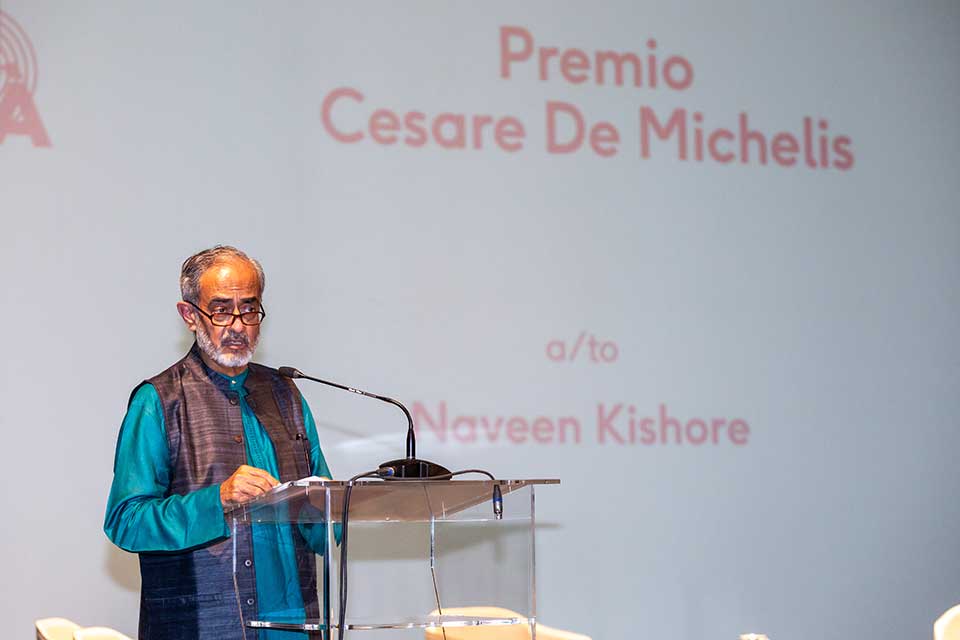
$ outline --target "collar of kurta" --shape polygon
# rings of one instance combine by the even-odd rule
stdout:
[[[245,385],[250,369],[246,369],[237,376],[228,376],[214,370],[208,366],[201,356],[201,350],[195,341],[188,355],[198,363],[213,385],[225,394],[232,392],[244,396],[249,392]]]

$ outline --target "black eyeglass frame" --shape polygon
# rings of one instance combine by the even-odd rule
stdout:
[[[228,327],[233,325],[238,317],[244,326],[259,326],[266,317],[266,312],[261,302],[259,303],[260,309],[255,312],[246,312],[240,313],[236,312],[230,313],[221,312],[212,314],[205,311],[196,304],[188,300],[185,301],[192,306],[203,315],[209,319],[214,326],[223,327]],[[228,316],[230,319],[225,324],[217,322],[213,316]],[[243,318],[252,315],[257,316],[257,322],[249,322]]]

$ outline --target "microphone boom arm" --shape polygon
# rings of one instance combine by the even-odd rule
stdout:
[[[448,470],[434,463],[416,459],[416,442],[413,418],[408,409],[399,401],[389,397],[372,393],[345,385],[307,375],[293,367],[284,366],[277,369],[278,373],[282,376],[293,379],[305,379],[391,404],[399,408],[404,414],[407,420],[408,428],[406,439],[406,458],[402,460],[393,460],[380,465],[382,476],[387,477],[405,477],[426,478],[436,476],[443,476],[449,474]]]

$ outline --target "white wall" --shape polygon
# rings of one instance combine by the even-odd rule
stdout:
[[[685,3],[199,3],[41,2],[2,0],[0,10],[20,26],[36,51],[34,102],[52,146],[36,147],[29,136],[9,133],[0,144],[0,206],[6,310],[1,422],[7,438],[2,616],[11,636],[29,636],[33,618],[58,614],[135,632],[139,581],[135,558],[113,548],[100,532],[116,434],[131,387],[176,360],[189,344],[174,310],[180,261],[214,243],[235,243],[264,262],[269,318],[258,357],[418,403],[421,455],[453,467],[484,466],[503,477],[561,477],[562,486],[538,492],[541,620],[603,639],[636,637],[727,638],[758,630],[775,639],[929,637],[932,620],[960,598],[955,545],[960,349],[954,335],[960,313],[956,166],[960,11],[955,3]],[[340,86],[359,90],[366,100],[337,102],[332,119],[343,130],[360,127],[375,108],[513,116],[526,127],[522,150],[503,152],[488,137],[481,150],[338,142],[321,122],[322,101]],[[769,144],[780,131],[802,140],[804,117],[828,120],[829,167],[809,168],[801,150],[794,166],[758,162],[754,141],[748,162],[679,159],[676,136],[640,151],[642,106],[664,123],[676,109],[701,115],[707,138],[716,128],[738,129],[741,112]],[[685,89],[567,83],[554,56],[545,81],[538,79],[536,55],[501,78],[500,28],[522,26],[539,46],[647,54],[653,37],[659,62],[680,55],[694,72]],[[329,462],[343,478],[402,452],[402,423],[393,411],[307,386]],[[742,420],[750,434],[700,445],[620,443],[596,423],[619,402],[618,435],[632,416],[657,418],[662,404],[674,419]],[[443,440],[427,423],[442,402],[454,417],[579,419],[580,441],[514,443],[505,434],[465,443],[467,418]],[[547,152],[547,102],[572,103],[591,121],[610,121],[620,133],[616,155]],[[588,336],[616,345],[615,362],[591,362]],[[576,360],[552,361],[547,344],[563,339],[569,353],[584,331]],[[738,144],[716,139],[720,153]]]

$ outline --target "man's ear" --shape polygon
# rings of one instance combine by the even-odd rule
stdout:
[[[180,300],[176,305],[179,313],[182,319],[187,326],[189,330],[194,332],[198,329],[196,327],[198,320],[195,309],[188,303]]]

